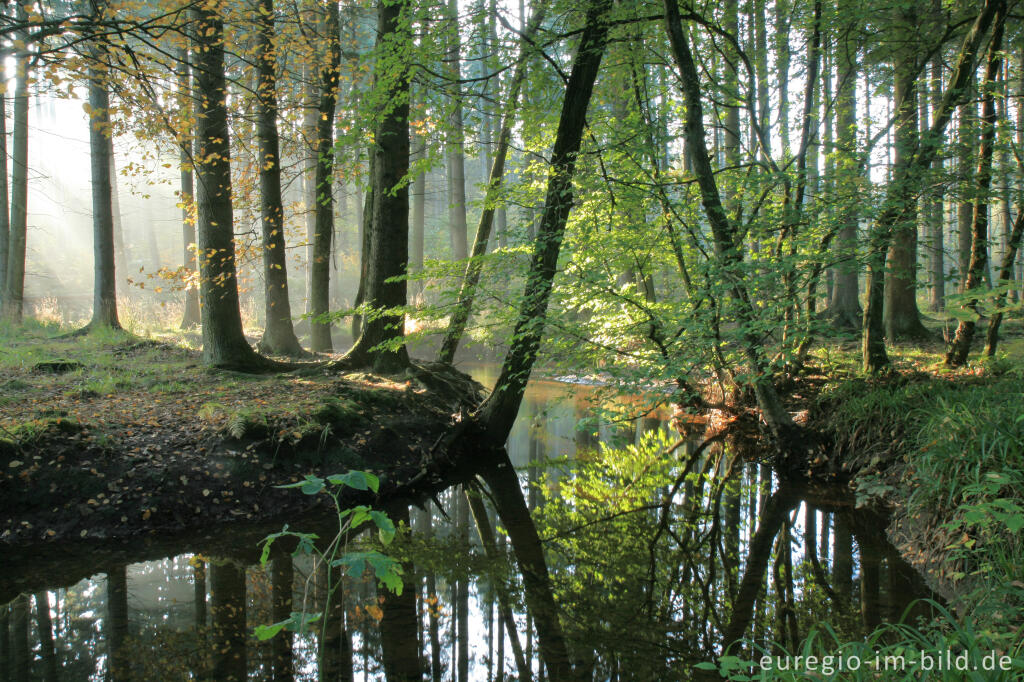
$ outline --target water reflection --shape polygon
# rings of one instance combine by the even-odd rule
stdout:
[[[403,565],[406,589],[399,596],[379,587],[371,576],[350,576],[308,557],[275,556],[264,568],[256,564],[255,543],[262,533],[231,530],[213,542],[186,542],[169,558],[132,563],[130,550],[75,559],[96,575],[68,586],[51,576],[7,575],[0,579],[0,593],[29,588],[0,609],[0,679],[23,680],[243,680],[455,680],[565,679],[636,680],[688,678],[694,664],[720,652],[723,644],[744,636],[764,647],[797,648],[812,623],[827,621],[842,635],[857,637],[883,620],[897,618],[925,587],[880,533],[885,521],[854,507],[842,491],[805,489],[776,481],[767,466],[740,461],[714,443],[699,449],[652,417],[626,423],[586,421],[586,397],[557,402],[565,387],[542,383],[531,387],[508,447],[515,469],[498,467],[470,486],[451,488],[423,509],[390,508],[389,515],[412,529],[389,549]],[[325,612],[324,620],[302,634],[283,633],[262,643],[251,635],[255,626],[284,620],[294,611]],[[635,447],[628,457],[600,447]]]

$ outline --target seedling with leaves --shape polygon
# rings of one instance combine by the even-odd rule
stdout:
[[[266,565],[274,542],[282,538],[293,538],[298,542],[291,556],[312,556],[332,569],[342,569],[348,576],[359,577],[371,568],[378,583],[397,594],[401,594],[403,588],[401,563],[374,549],[348,550],[348,543],[366,523],[373,523],[382,546],[390,545],[396,534],[395,525],[386,514],[367,505],[345,506],[341,498],[345,489],[379,492],[379,480],[377,476],[364,471],[350,471],[323,478],[310,474],[302,481],[277,487],[289,489],[296,488],[306,495],[326,494],[330,496],[337,514],[337,534],[323,550],[316,545],[317,535],[289,530],[287,523],[280,532],[269,535],[262,543],[261,565]],[[324,621],[331,608],[331,601],[340,583],[335,577],[337,572],[328,570],[326,596],[321,611],[311,614],[306,607],[310,596],[310,585],[307,581],[302,608],[291,613],[288,619],[268,625],[260,625],[255,628],[255,636],[261,640],[270,639],[283,630],[300,633],[308,632],[313,623]],[[323,651],[321,637],[321,647],[318,656],[322,661]]]

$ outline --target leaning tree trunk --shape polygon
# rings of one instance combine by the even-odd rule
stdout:
[[[409,190],[405,180],[409,169],[409,78],[408,57],[403,55],[411,38],[408,25],[407,0],[381,2],[378,6],[378,45],[381,50],[375,70],[376,87],[384,89],[388,96],[377,120],[372,151],[372,203],[368,234],[369,244],[365,282],[365,302],[374,309],[362,326],[360,336],[341,362],[341,366],[370,366],[382,373],[399,371],[409,365],[409,359],[404,340],[404,307],[407,301],[407,274],[409,217]]]
[[[331,322],[325,318],[329,315],[331,245],[334,228],[333,175],[333,124],[337,95],[340,65],[339,11],[337,0],[332,0],[327,5],[324,26],[327,45],[326,62],[320,71],[320,94],[319,115],[317,121],[317,162],[315,176],[315,220],[312,251],[310,304],[311,350],[318,352],[331,352],[333,348],[331,336]]]
[[[89,84],[90,125],[89,138],[90,144],[93,223],[94,275],[94,297],[92,318],[87,328],[94,329],[101,327],[119,329],[121,326],[118,319],[116,293],[114,231],[112,202],[110,140],[109,95],[102,65],[106,62],[106,50],[97,44],[91,51],[92,64],[89,69]]]
[[[257,10],[259,26],[256,42],[256,55],[258,72],[257,101],[257,133],[259,140],[259,166],[265,290],[265,330],[257,348],[266,353],[285,355],[302,355],[303,351],[293,329],[289,296],[285,247],[279,142],[277,123],[278,107],[276,88],[276,55],[274,47],[274,0],[261,0]]]
[[[231,186],[229,131],[226,103],[226,86],[224,70],[223,23],[216,4],[207,3],[194,9],[197,24],[194,38],[196,100],[200,107],[196,123],[198,147],[197,164],[198,253],[202,307],[203,362],[207,365],[240,369],[258,368],[267,362],[253,351],[243,334],[236,277]]]
[[[16,53],[16,83],[14,97],[11,182],[10,231],[6,275],[2,294],[2,313],[4,318],[15,323],[21,323],[23,311],[26,244],[28,174],[28,98],[29,54],[25,48]],[[24,7],[18,3],[17,8],[19,22],[27,22],[27,17]]]
[[[1001,44],[1003,33],[1003,9],[998,14],[988,52],[983,92],[981,126],[982,130],[976,174],[977,195],[974,202],[972,228],[971,258],[964,291],[972,293],[967,305],[973,313],[977,313],[977,299],[972,292],[983,285],[988,265],[988,194],[991,186],[993,153],[997,123],[994,86],[1002,63]],[[959,366],[966,362],[975,330],[976,321],[972,318],[960,320],[952,344],[946,356],[946,365]]]
[[[438,359],[441,362],[451,363],[463,335],[473,304],[477,288],[483,269],[482,258],[486,252],[496,212],[495,203],[501,188],[518,98],[526,73],[525,47],[530,43],[545,15],[546,6],[542,3],[538,6],[523,33],[519,58],[510,83],[497,144],[485,191],[485,198],[476,233],[471,260],[467,264],[457,303],[453,311]]]
[[[702,204],[711,229],[715,255],[723,274],[731,279],[730,285],[735,303],[737,321],[748,330],[743,333],[741,346],[753,373],[753,389],[764,418],[775,437],[783,441],[789,441],[794,427],[791,419],[778,396],[768,371],[768,365],[761,339],[752,329],[755,316],[754,308],[745,286],[736,270],[742,259],[741,245],[736,242],[735,226],[730,222],[723,205],[707,148],[699,79],[686,32],[683,27],[677,3],[673,0],[664,0],[666,27],[674,58],[679,69],[686,108],[684,133],[690,158],[700,191]]]

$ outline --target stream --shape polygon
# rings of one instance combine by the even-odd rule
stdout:
[[[898,619],[918,597],[932,596],[884,536],[885,519],[856,507],[848,492],[836,489],[802,489],[780,483],[765,464],[737,461],[715,447],[698,453],[659,415],[615,422],[592,411],[590,388],[543,380],[531,383],[507,445],[525,503],[534,512],[574,669],[582,680],[687,679],[694,664],[720,654],[722,643],[745,635],[767,650],[796,649],[813,623],[827,623],[843,636],[857,637],[884,621]],[[380,551],[395,551],[404,568],[404,612],[370,574],[345,577],[326,612],[327,626],[261,641],[252,635],[256,626],[281,620],[293,611],[321,612],[328,585],[340,575],[309,557],[276,553],[261,567],[257,543],[274,528],[218,527],[190,537],[141,539],[132,545],[98,550],[87,544],[26,550],[5,557],[0,594],[20,594],[0,609],[0,680],[153,680],[242,679],[265,680],[384,680],[387,657],[412,657],[427,680],[502,680],[547,677],[538,634],[546,617],[529,609],[512,547],[499,531],[492,552],[485,552],[461,487],[452,487],[425,508],[408,510],[412,533]],[[485,384],[494,377],[492,367],[467,368]],[[413,612],[416,620],[397,624],[391,614]],[[489,511],[489,526],[500,531],[504,522]],[[303,520],[293,521],[293,530],[307,530]],[[636,457],[615,455],[632,446]]]

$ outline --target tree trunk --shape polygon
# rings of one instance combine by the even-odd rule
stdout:
[[[107,61],[106,49],[99,45],[94,45],[91,50],[92,63],[89,68],[89,84],[90,126],[89,131],[93,221],[94,285],[93,313],[88,328],[93,329],[102,327],[120,329],[117,311],[111,173],[111,156],[109,106],[109,97],[103,64]]]
[[[457,302],[450,319],[449,325],[437,361],[451,363],[463,335],[472,307],[483,266],[481,259],[485,255],[496,212],[495,203],[501,188],[519,94],[526,75],[527,60],[525,59],[526,47],[532,40],[545,15],[546,6],[542,2],[535,11],[521,38],[519,56],[510,84],[501,121],[501,128],[485,192],[484,204],[481,213],[474,242],[472,259],[468,262]]]
[[[408,367],[409,359],[404,340],[404,308],[407,302],[407,275],[409,211],[408,185],[405,180],[409,167],[409,80],[408,57],[403,55],[410,39],[407,14],[407,1],[381,2],[378,6],[378,44],[382,47],[375,70],[375,86],[389,93],[389,104],[377,119],[373,148],[372,207],[364,300],[376,310],[363,324],[360,336],[341,362],[343,366],[371,366],[379,373],[396,372]]]
[[[965,288],[965,292],[972,292],[984,284],[988,259],[988,214],[989,194],[992,178],[992,165],[997,119],[996,115],[994,85],[1002,63],[1001,47],[1005,10],[1001,8],[998,12],[989,48],[983,89],[982,112],[982,131],[975,180],[977,193],[973,207],[971,257]],[[960,366],[966,363],[975,329],[975,319],[961,319],[957,327],[952,345],[946,356],[946,364],[950,366]],[[977,314],[977,298],[968,298],[967,307]]]
[[[426,188],[426,170],[418,170],[412,184],[412,223],[410,275],[417,275],[423,272],[424,258],[424,243]],[[413,138],[411,155],[414,160],[420,160],[424,158],[426,153],[426,143],[422,136],[416,134]],[[419,302],[423,292],[423,282],[417,280],[412,282],[411,291],[408,298],[414,302]]]
[[[927,223],[929,236],[928,265],[930,275],[929,308],[934,312],[942,312],[945,308],[945,283],[944,222],[942,196],[933,195],[928,198],[928,218]],[[936,57],[931,63],[930,96],[930,108],[933,113],[941,103],[942,65],[940,58]],[[941,159],[935,159],[932,164],[933,173],[941,171],[942,165]],[[919,124],[923,134],[928,128],[928,119]]]
[[[868,298],[862,325],[862,346],[864,370],[876,372],[889,363],[884,341],[885,332],[882,312],[884,297],[883,279],[886,256],[895,226],[900,224],[905,210],[911,202],[918,179],[937,154],[942,136],[954,110],[966,95],[966,89],[975,67],[975,58],[985,35],[999,9],[1004,7],[1006,0],[986,0],[978,16],[967,33],[948,87],[933,117],[929,133],[921,139],[917,150],[906,164],[893,167],[892,179],[887,189],[881,211],[869,230],[868,259]]]
[[[23,48],[16,55],[16,82],[13,109],[13,130],[11,168],[10,232],[6,275],[1,306],[4,319],[17,324],[21,324],[23,312],[26,242],[28,178],[28,104],[29,52]],[[27,15],[23,5],[17,4],[18,22],[27,22]]]
[[[447,18],[449,25],[447,37],[446,64],[450,81],[450,115],[446,148],[449,229],[452,254],[454,260],[465,260],[468,256],[465,181],[465,164],[464,133],[461,86],[460,81],[461,77],[460,30],[459,26],[458,7],[456,0],[448,0],[447,9]]]
[[[327,46],[326,62],[320,71],[320,100],[317,124],[317,161],[315,177],[316,205],[311,274],[310,309],[311,349],[316,352],[331,352],[333,348],[331,336],[331,322],[323,318],[329,314],[330,294],[330,267],[331,245],[334,228],[333,175],[333,126],[337,98],[340,62],[339,10],[337,0],[329,0],[326,7],[326,20],[324,24]]]
[[[206,562],[194,557],[193,582],[194,618],[197,631],[201,631],[206,627],[207,621],[207,597]]]
[[[1018,254],[1024,228],[1024,202],[1019,202],[1017,208],[1017,216],[1007,243],[1007,248],[1004,253],[997,281],[998,285],[1012,283],[1013,270]],[[1003,307],[1006,302],[1007,295],[1003,293],[997,297],[995,304],[996,309],[990,319],[986,337],[986,346],[985,353],[987,357],[994,357],[997,348],[999,331],[1004,314]]]
[[[7,157],[8,153],[7,136],[7,125],[6,121],[7,111],[6,96],[0,92],[0,302],[2,302],[5,287],[10,247],[10,219]]]
[[[192,110],[192,91],[189,67],[189,52],[187,48],[180,48],[178,52],[177,82],[179,101],[179,106],[183,111],[181,126],[189,129],[179,130],[180,198],[182,213],[183,256],[183,266],[186,270],[186,278],[183,318],[180,327],[184,329],[191,329],[199,325],[201,318],[198,288],[194,280],[196,272],[196,231],[194,205],[193,161]],[[123,243],[120,249],[122,266],[126,266]]]
[[[909,338],[923,338],[928,334],[921,322],[916,300],[917,286],[917,200],[909,197],[897,223],[893,225],[885,277],[884,324],[887,338],[891,341]],[[896,109],[894,152],[894,168],[906,167],[918,147],[918,104],[915,78],[918,70],[916,57],[909,46],[897,49],[893,67],[893,90]],[[897,10],[896,21],[899,33],[910,41],[915,20],[913,8]]]
[[[265,329],[257,348],[264,353],[295,356],[304,354],[293,328],[288,288],[284,230],[284,214],[281,185],[281,165],[277,124],[278,108],[276,89],[276,55],[274,45],[274,0],[260,0],[256,13],[259,27],[255,49],[258,75],[257,96],[257,133],[259,140],[259,156],[258,160],[261,200],[261,216],[265,289]]]
[[[839,67],[839,79],[836,96],[836,135],[837,143],[834,186],[845,194],[843,206],[842,223],[837,242],[837,260],[830,311],[834,326],[839,329],[852,330],[860,328],[862,312],[859,295],[859,269],[857,259],[859,191],[860,165],[857,158],[857,120],[856,87],[859,68],[857,54],[858,47],[853,39],[849,38],[840,41],[836,49],[836,60]],[[853,8],[845,1],[841,6],[840,13]]]
[[[573,204],[572,180],[594,84],[606,46],[608,27],[605,16],[611,5],[611,0],[593,0],[588,6],[586,20],[578,50],[566,88],[550,164],[544,210],[536,240],[523,298],[512,337],[512,343],[493,391],[478,411],[491,443],[498,448],[504,443],[517,414],[540,344],[547,309],[566,223]]]
[[[958,133],[960,190],[959,195],[960,199],[957,205],[957,245],[957,260],[959,280],[958,291],[963,292],[966,284],[970,264],[973,204],[976,193],[974,182],[972,165],[976,160],[977,138],[976,122],[977,114],[977,105],[973,99],[960,106],[959,110]]]
[[[197,171],[198,248],[199,252],[201,309],[202,313],[203,361],[206,365],[240,369],[253,369],[263,365],[265,361],[253,351],[243,333],[236,276],[231,189],[230,149],[226,102],[226,85],[224,72],[223,23],[216,6],[204,5],[194,9],[197,23],[194,39],[196,101],[200,103],[196,126],[199,149]]]

